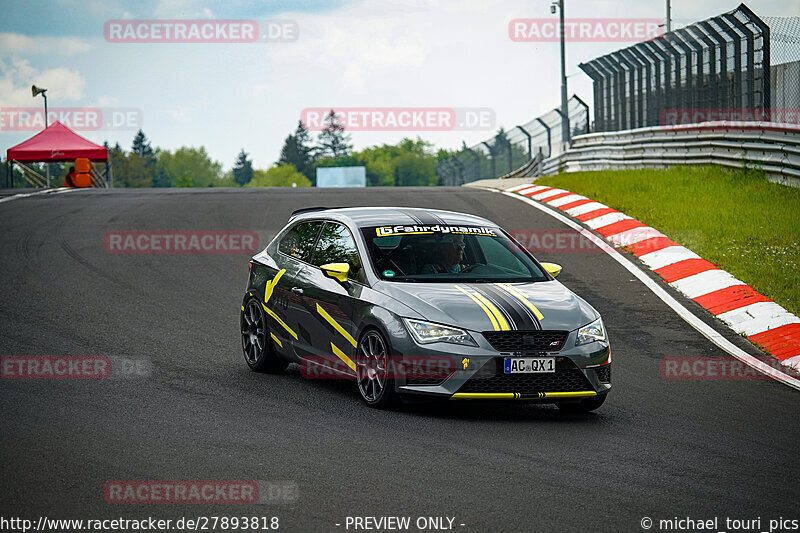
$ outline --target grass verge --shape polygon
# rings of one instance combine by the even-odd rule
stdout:
[[[652,169],[566,173],[539,179],[536,183],[561,188],[581,194],[621,211],[652,227],[743,281],[796,315],[800,313],[800,189],[771,183],[760,170],[731,170],[714,166],[687,166],[664,169]]]

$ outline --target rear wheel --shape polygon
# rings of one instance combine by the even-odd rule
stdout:
[[[278,358],[271,341],[267,324],[260,302],[255,299],[250,299],[245,305],[240,317],[243,353],[246,361],[251,370],[264,373],[274,373],[281,372],[288,366],[288,362]]]
[[[390,359],[388,344],[377,330],[372,329],[364,333],[358,344],[356,356],[356,369],[358,388],[363,401],[369,406],[382,409],[396,404],[397,395],[394,386],[394,380],[390,379],[389,365]]]
[[[566,412],[575,413],[585,413],[593,411],[602,406],[605,401],[607,394],[603,394],[594,398],[582,400],[578,402],[570,403],[561,403],[557,404],[560,409]]]

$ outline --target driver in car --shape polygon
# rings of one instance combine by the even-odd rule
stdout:
[[[460,262],[463,260],[465,244],[463,235],[448,235],[441,238],[436,244],[434,248],[432,262],[426,263],[422,268],[420,274],[454,273],[460,273],[466,266]]]

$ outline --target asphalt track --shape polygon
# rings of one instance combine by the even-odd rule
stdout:
[[[510,197],[470,188],[402,189],[349,189],[84,191],[24,198],[0,204],[0,355],[104,355],[146,363],[151,371],[125,379],[87,380],[0,380],[0,516],[31,518],[172,518],[202,515],[279,516],[283,531],[343,531],[346,516],[455,516],[455,531],[641,531],[641,518],[800,518],[800,479],[797,475],[800,392],[768,380],[680,381],[662,379],[659,362],[666,356],[725,356],[604,253],[564,253],[539,256],[564,265],[561,280],[602,312],[614,350],[613,392],[600,412],[569,416],[547,405],[450,403],[407,407],[390,413],[364,407],[350,382],[304,380],[294,364],[280,377],[249,372],[241,355],[237,318],[249,260],[246,255],[112,255],[105,252],[102,239],[107,230],[253,230],[264,246],[280,229],[293,209],[313,205],[398,205],[442,208],[483,215],[510,230],[561,228],[558,222]],[[108,505],[102,488],[108,480],[286,480],[298,483],[299,501],[281,505]],[[730,335],[732,341],[756,354],[743,340]]]

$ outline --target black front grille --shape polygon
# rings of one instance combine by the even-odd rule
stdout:
[[[503,358],[496,358],[490,361],[470,378],[457,392],[462,393],[517,393],[528,394],[542,392],[573,392],[594,390],[581,370],[570,360],[563,358],[557,358],[556,371],[552,373],[530,374],[504,374],[503,369]]]
[[[611,363],[603,366],[595,368],[595,371],[599,381],[603,383],[611,383]]]
[[[557,351],[562,349],[566,341],[568,335],[568,331],[558,331],[535,330],[531,331],[492,331],[482,332],[483,335],[492,346],[492,347],[500,352],[550,351]]]

